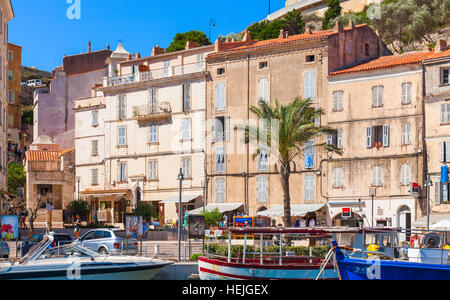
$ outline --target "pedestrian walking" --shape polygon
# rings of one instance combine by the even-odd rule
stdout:
[[[81,238],[80,237],[80,234],[81,220],[79,215],[76,215],[76,219],[74,233],[77,239]]]

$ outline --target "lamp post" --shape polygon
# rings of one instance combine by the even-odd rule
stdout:
[[[372,207],[371,208],[372,213],[371,214],[372,216],[371,221],[372,225],[371,223],[372,228],[374,228],[374,198],[376,195],[376,188],[370,188],[369,191],[370,195],[372,199],[371,204]]]
[[[180,168],[180,172],[178,176],[179,184],[179,206],[178,211],[179,211],[178,230],[178,261],[181,261],[181,238],[182,218],[182,183],[184,179],[183,171],[182,168]]]
[[[430,175],[427,175],[427,180],[425,184],[426,188],[427,188],[426,193],[426,205],[427,223],[427,230],[430,230],[430,187],[433,186],[433,183],[430,177]]]
[[[212,18],[209,21],[209,39],[211,42],[211,28],[216,26],[216,20]]]

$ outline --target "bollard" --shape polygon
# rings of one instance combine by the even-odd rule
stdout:
[[[160,245],[155,245],[154,248],[154,257],[156,257],[159,253],[160,249]]]

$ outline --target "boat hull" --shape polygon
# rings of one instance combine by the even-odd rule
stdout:
[[[199,274],[200,280],[314,280],[319,273],[320,269],[320,264],[298,264],[292,263],[284,265],[276,265],[270,264],[266,265],[262,265],[250,263],[246,264],[240,263],[229,263],[220,259],[211,259],[204,257],[199,257]],[[328,266],[324,271],[320,279],[327,280],[338,280],[338,273],[332,266]]]

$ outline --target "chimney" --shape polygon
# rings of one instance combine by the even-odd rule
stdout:
[[[89,41],[88,44],[88,53],[92,52],[91,51],[91,41]]]
[[[286,38],[286,33],[284,29],[281,29],[280,32],[279,38],[281,39]]]
[[[243,39],[243,41],[252,41],[251,32],[246,29],[245,32]]]
[[[341,22],[339,21],[337,21],[333,29],[334,32],[343,32],[343,26]]]
[[[196,48],[198,47],[198,43],[196,42],[191,41],[187,41],[186,45],[185,50],[187,50],[191,49]]]
[[[351,21],[350,19],[349,24],[350,29],[354,29],[355,27],[355,26],[352,20]]]
[[[435,51],[436,53],[441,52],[442,52],[448,49],[448,45],[446,40],[440,39],[439,39],[436,44]]]
[[[165,49],[164,48],[160,48],[158,44],[156,47],[153,47],[151,56],[155,56],[160,55],[165,53]]]
[[[106,49],[109,50],[110,50],[110,45],[108,44]]]
[[[136,58],[140,59],[141,58],[141,54],[139,53],[137,53]]]

